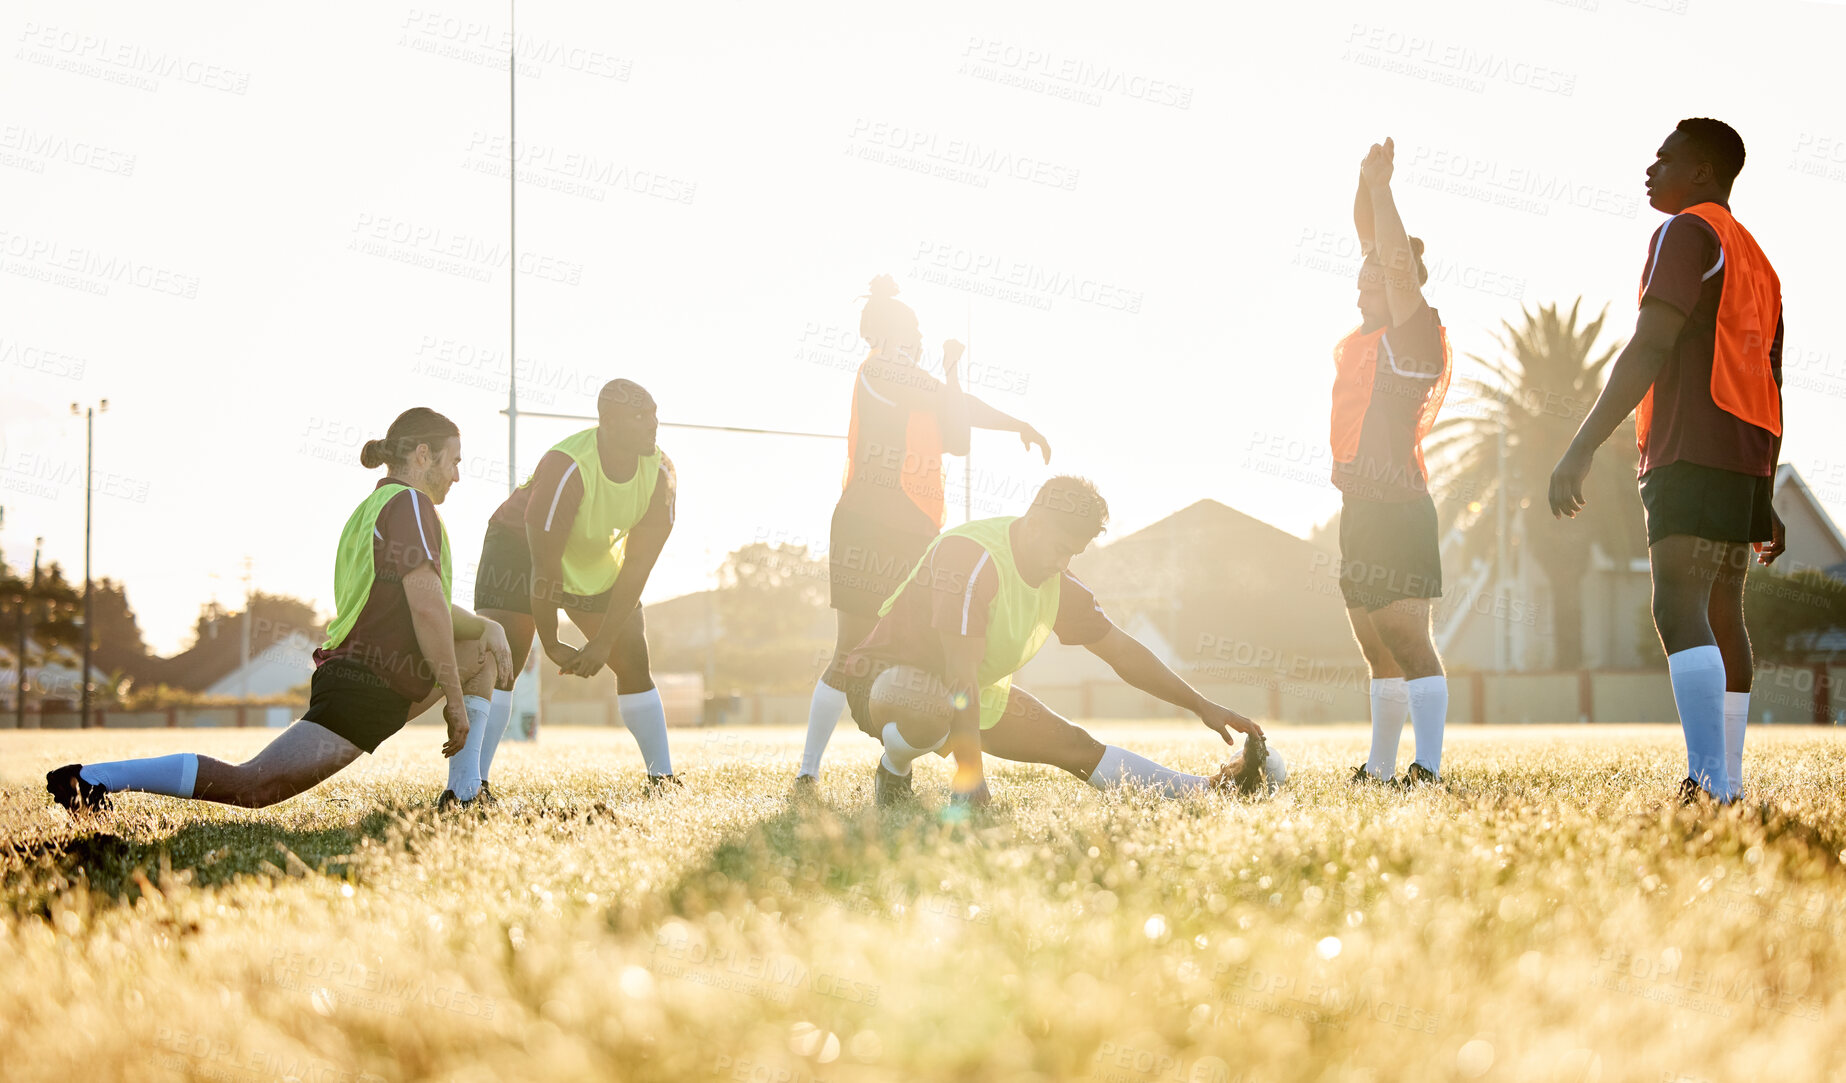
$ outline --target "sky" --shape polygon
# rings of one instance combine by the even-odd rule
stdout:
[[[1434,303],[1461,358],[1496,353],[1495,328],[1542,303],[1610,305],[1610,341],[1631,329],[1635,285],[1658,214],[1644,204],[1643,170],[1680,117],[1716,115],[1742,132],[1750,154],[1732,205],[1779,269],[1787,317],[1785,457],[1846,522],[1846,451],[1833,430],[1846,396],[1846,350],[1819,317],[1846,286],[1837,250],[1846,195],[1846,112],[1836,79],[1846,4],[1792,0],[1507,0],[1501,3],[769,5],[726,3],[578,5],[461,3],[331,3],[287,14],[257,5],[22,0],[0,24],[0,551],[17,568],[42,536],[47,557],[82,575],[84,431],[70,404],[110,403],[95,423],[93,574],[122,580],[153,649],[181,649],[204,600],[238,601],[247,557],[256,588],[331,603],[334,541],[373,481],[358,448],[412,404],[448,413],[463,430],[463,477],[441,509],[456,555],[457,599],[466,605],[486,517],[547,448],[582,423],[526,417],[508,465],[509,287],[516,288],[520,409],[584,415],[603,381],[627,376],[654,393],[663,422],[845,433],[860,299],[874,274],[893,274],[931,342],[966,340],[969,390],[1042,430],[1055,452],[1048,468],[1007,433],[977,433],[972,447],[974,515],[1010,514],[1052,472],[1089,475],[1111,503],[1117,536],[1210,497],[1302,536],[1338,509],[1324,451],[1332,344],[1356,323],[1351,205],[1358,164],[1371,142],[1395,138],[1397,200],[1409,229],[1427,240]],[[665,428],[659,440],[680,472],[679,522],[644,597],[650,602],[705,587],[727,551],[756,540],[824,546],[843,467],[843,441]],[[953,460],[950,500],[959,521],[961,461]]]

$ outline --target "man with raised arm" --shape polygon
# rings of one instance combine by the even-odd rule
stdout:
[[[1431,635],[1431,600],[1442,595],[1442,577],[1436,512],[1421,449],[1443,401],[1450,374],[1449,346],[1438,315],[1423,298],[1422,241],[1407,234],[1390,189],[1395,145],[1390,138],[1371,147],[1362,164],[1354,220],[1365,256],[1358,277],[1358,305],[1363,323],[1337,344],[1331,419],[1332,480],[1343,496],[1340,526],[1341,588],[1351,626],[1370,670],[1372,740],[1367,762],[1353,770],[1353,781],[1393,781],[1399,744],[1407,715],[1415,734],[1415,758],[1402,780],[1407,786],[1438,781],[1448,701],[1446,677]]]

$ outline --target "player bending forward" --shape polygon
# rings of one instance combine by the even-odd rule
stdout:
[[[316,660],[307,713],[246,763],[232,764],[192,753],[58,768],[46,776],[51,796],[73,814],[107,806],[109,793],[135,791],[256,808],[271,805],[311,789],[378,745],[441,698],[447,729],[444,756],[455,756],[472,731],[484,726],[495,684],[510,684],[515,673],[502,627],[450,604],[451,549],[435,507],[459,478],[460,442],[455,424],[436,412],[419,406],[397,417],[384,439],[367,441],[360,458],[368,469],[388,464],[388,473],[349,518],[340,538],[335,571],[336,616]]]
[[[1234,783],[1253,789],[1265,772],[1272,785],[1284,776],[1280,757],[1265,751],[1260,727],[1235,711],[1205,699],[1143,645],[1110,622],[1088,589],[1068,572],[1068,565],[1107,525],[1107,506],[1089,481],[1057,476],[1042,486],[1025,515],[973,521],[939,535],[897,591],[884,602],[872,633],[829,672],[828,683],[845,689],[852,716],[885,750],[875,773],[875,801],[883,807],[911,797],[911,762],[938,749],[957,761],[952,796],[979,805],[990,800],[982,765],[983,751],[1010,760],[1054,765],[1103,790],[1132,782],[1172,797]],[[1249,735],[1242,753],[1214,779],[1175,771],[1117,746],[1106,746],[1011,683],[1013,678],[1054,632],[1064,644],[1085,646],[1130,685],[1191,712],[1232,745],[1232,729]]]

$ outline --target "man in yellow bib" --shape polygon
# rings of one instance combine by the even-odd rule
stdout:
[[[598,425],[567,437],[544,454],[531,477],[494,512],[487,529],[475,585],[475,608],[506,627],[516,672],[522,669],[535,636],[546,655],[566,675],[589,678],[606,665],[614,671],[620,716],[641,749],[651,786],[673,781],[663,705],[651,678],[640,596],[674,523],[676,480],[672,463],[657,446],[657,407],[648,392],[635,382],[618,378],[598,393]],[[496,692],[481,737],[450,762],[450,790],[464,803],[480,794],[511,713],[511,692]],[[579,650],[559,642],[557,611],[562,609],[589,641]]]
[[[384,438],[367,441],[360,458],[368,469],[388,464],[388,473],[350,516],[340,538],[334,578],[336,614],[325,643],[316,651],[309,706],[304,716],[245,764],[231,764],[191,753],[105,763],[68,765],[48,773],[46,786],[55,800],[73,814],[108,807],[110,793],[134,791],[258,808],[304,793],[379,744],[440,699],[447,728],[444,756],[454,757],[486,722],[489,692],[515,674],[502,627],[450,604],[451,556],[446,532],[435,510],[459,475],[460,441],[455,424],[433,410],[417,407],[400,414]]]
[[[1212,786],[1214,779],[1173,771],[1124,749],[1103,744],[1012,684],[1012,677],[1054,633],[1062,643],[1084,646],[1111,666],[1127,683],[1168,703],[1187,708],[1231,745],[1231,730],[1260,736],[1261,728],[1242,715],[1206,699],[1104,615],[1093,594],[1068,572],[1068,563],[1102,531],[1107,521],[1107,505],[1088,481],[1064,475],[1043,485],[1025,515],[973,521],[939,535],[897,591],[884,602],[872,633],[834,667],[828,682],[845,689],[854,721],[885,746],[874,783],[876,804],[889,806],[911,794],[911,762],[936,749],[956,758],[955,797],[980,805],[989,799],[981,763],[984,750],[1003,759],[1056,765],[1101,790],[1132,782],[1174,796]]]

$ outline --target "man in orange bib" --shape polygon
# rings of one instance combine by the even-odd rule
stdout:
[[[1420,448],[1440,409],[1450,375],[1448,342],[1437,312],[1426,303],[1420,288],[1428,276],[1421,259],[1422,241],[1407,234],[1390,190],[1395,145],[1389,138],[1365,157],[1355,204],[1355,224],[1366,256],[1360,271],[1358,304],[1363,323],[1337,345],[1331,421],[1332,479],[1343,495],[1340,530],[1341,586],[1350,622],[1370,669],[1372,740],[1367,763],[1354,770],[1353,781],[1393,781],[1401,734],[1407,717],[1415,734],[1415,759],[1402,780],[1407,784],[1437,781],[1448,700],[1446,677],[1431,636],[1431,599],[1441,596],[1442,584],[1436,513]]]
[[[1653,607],[1687,744],[1689,771],[1680,793],[1688,802],[1703,792],[1726,802],[1738,796],[1753,663],[1743,612],[1745,573],[1752,544],[1765,565],[1784,550],[1783,528],[1770,503],[1782,432],[1780,280],[1753,237],[1730,215],[1730,190],[1746,156],[1740,135],[1719,120],[1683,119],[1663,143],[1646,175],[1650,206],[1673,216],[1654,233],[1644,267],[1636,331],[1610,371],[1607,384],[1550,478],[1549,499],[1554,514],[1572,518],[1585,503],[1582,490],[1595,451],[1632,410],[1636,415],[1640,476],[1653,582]]]

